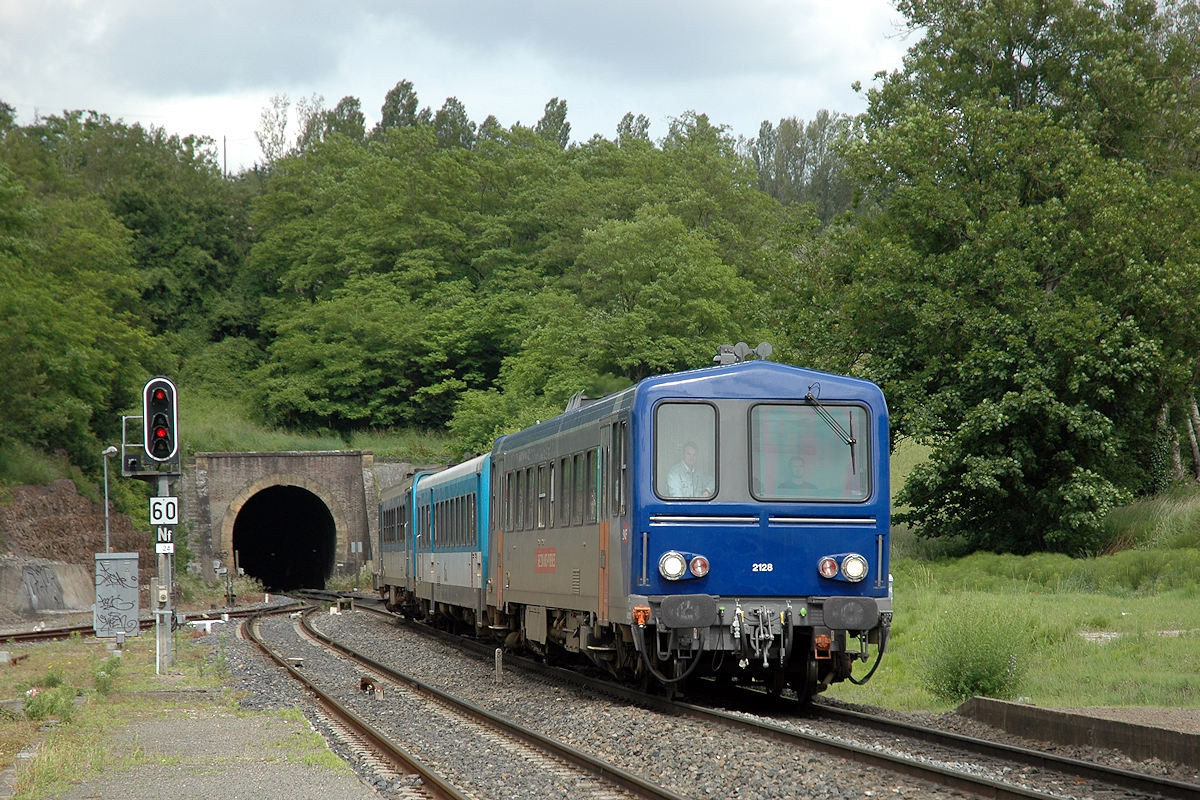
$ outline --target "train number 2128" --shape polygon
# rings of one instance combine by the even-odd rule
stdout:
[[[752,572],[773,572],[774,567],[773,563],[766,562],[764,563],[754,563],[752,566]]]

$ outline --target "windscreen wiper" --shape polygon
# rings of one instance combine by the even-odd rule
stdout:
[[[820,389],[820,383],[814,383],[808,387],[805,399],[814,406],[818,414],[827,424],[850,448],[852,474],[856,474],[856,453],[855,446],[857,442],[853,434],[853,416],[852,411],[848,419],[850,430],[849,434],[845,430],[820,402],[813,392],[813,387]]]

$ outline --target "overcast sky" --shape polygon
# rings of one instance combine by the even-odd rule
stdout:
[[[447,97],[456,96],[476,123],[493,113],[503,125],[537,123],[549,98],[566,99],[573,140],[586,140],[596,132],[610,139],[626,111],[647,116],[654,140],[666,134],[669,120],[691,109],[745,137],[755,136],[762,121],[794,116],[810,120],[820,108],[855,114],[865,109],[864,96],[851,91],[854,80],[871,87],[876,71],[896,69],[908,44],[891,0],[621,0],[583,2],[575,0],[338,0],[0,0],[0,100],[16,108],[19,125],[67,110],[94,110],[125,122],[165,128],[172,133],[206,135],[225,148],[231,172],[262,160],[254,133],[273,95],[286,94],[294,101],[320,94],[329,109],[347,94],[358,98],[370,129],[388,90],[403,78],[412,82],[423,106],[439,109]]]

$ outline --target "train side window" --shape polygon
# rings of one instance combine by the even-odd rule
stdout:
[[[446,549],[452,542],[452,518],[450,501],[444,500],[439,503],[440,517],[438,521],[437,532],[439,540],[439,546]]]
[[[587,491],[586,522],[593,523],[597,521],[597,512],[599,503],[598,490],[598,449],[589,449],[585,455],[585,468]]]
[[[537,466],[537,528],[542,529],[547,526],[549,494],[548,489],[548,482],[547,467],[544,463]]]
[[[655,426],[655,491],[661,497],[671,499],[709,500],[717,494],[717,467],[718,461],[717,416],[716,407],[706,403],[663,403],[656,409]]]
[[[614,515],[621,516],[625,515],[625,485],[627,473],[626,450],[627,422],[621,421],[614,426],[613,448],[611,478],[612,492],[612,503],[611,508]]]
[[[524,495],[525,491],[523,470],[516,470],[516,489],[514,495],[514,501],[515,507],[513,525],[514,530],[524,530]]]
[[[430,539],[430,545],[431,549],[435,549],[440,545],[442,533],[441,516],[441,502],[436,502],[431,504],[430,511],[431,522]]]
[[[572,517],[572,481],[571,462],[569,457],[562,457],[559,463],[562,486],[560,496],[561,510],[558,515],[561,525],[570,526]]]
[[[572,515],[573,524],[578,525],[583,524],[586,495],[585,466],[582,453],[578,453],[573,456],[574,486],[574,493]]]
[[[552,459],[548,465],[549,496],[547,505],[548,509],[548,516],[547,523],[548,527],[554,527],[556,523],[555,519],[558,488],[556,481],[556,474],[555,463]]]
[[[476,498],[475,494],[470,494],[467,499],[468,544],[475,549],[478,545],[478,536],[477,515]]]
[[[450,510],[452,519],[450,543],[451,547],[456,547],[460,545],[462,533],[461,526],[461,497],[457,496],[450,501]]]
[[[497,511],[499,518],[499,528],[506,530],[512,530],[512,473],[504,473],[504,493],[500,509]]]
[[[525,480],[526,492],[525,499],[526,503],[525,514],[525,529],[532,529],[536,527],[535,509],[536,503],[536,491],[535,476],[533,467],[527,467],[525,471]]]

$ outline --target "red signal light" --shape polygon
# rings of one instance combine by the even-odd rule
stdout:
[[[173,382],[163,376],[149,380],[143,390],[144,448],[147,456],[154,461],[161,462],[169,461],[176,457],[179,451],[177,391]]]

